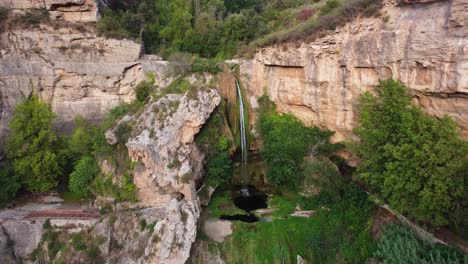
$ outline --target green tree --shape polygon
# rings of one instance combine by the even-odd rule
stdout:
[[[258,125],[264,141],[261,151],[261,155],[263,159],[268,165],[267,176],[276,187],[282,186],[297,187],[302,179],[302,170],[301,166],[307,154],[316,155],[330,154],[339,149],[340,145],[329,143],[329,137],[334,133],[330,131],[322,131],[316,127],[306,127],[303,123],[293,116],[288,114],[281,115],[277,113],[275,106],[267,97],[263,97],[259,100],[261,107]]]
[[[88,156],[85,156],[78,161],[75,167],[75,170],[70,174],[69,187],[70,191],[82,197],[85,197],[89,195],[89,186],[94,177],[99,173],[99,169],[94,159]]]
[[[227,137],[223,135],[219,137],[218,141],[215,148],[214,153],[211,153],[208,159],[207,166],[207,177],[208,181],[211,185],[216,186],[227,182],[231,176],[232,162],[228,151],[230,143]]]
[[[161,36],[172,43],[171,47],[179,51],[183,43],[184,38],[187,31],[192,28],[191,19],[192,21],[191,6],[191,1],[185,0],[173,0],[168,3],[169,11],[169,19],[168,24],[163,27],[161,31]]]
[[[356,178],[368,184],[397,211],[420,220],[428,221],[438,225],[445,225],[451,221],[460,222],[463,216],[465,185],[467,178],[467,168],[468,146],[466,142],[459,139],[459,130],[455,122],[446,116],[439,120],[426,114],[418,107],[412,104],[410,95],[407,89],[401,82],[389,79],[381,82],[376,88],[376,96],[368,91],[360,97],[361,109],[359,119],[360,123],[354,132],[361,139],[356,145],[356,151],[361,161],[355,174]]]
[[[13,117],[10,123],[11,130],[11,134],[8,140],[8,158],[13,161],[14,170],[16,174],[31,192],[43,192],[57,186],[58,183],[57,178],[65,161],[60,155],[57,155],[56,145],[58,141],[52,126],[52,122],[55,116],[51,109],[50,105],[40,101],[37,96],[32,96],[22,103],[16,106]]]

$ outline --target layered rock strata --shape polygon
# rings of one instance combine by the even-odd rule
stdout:
[[[344,140],[352,137],[352,129],[356,126],[359,107],[358,97],[365,91],[373,89],[379,80],[392,77],[400,80],[410,88],[416,102],[424,108],[429,114],[440,117],[446,114],[455,120],[460,127],[464,138],[468,138],[468,43],[467,38],[468,4],[467,0],[453,0],[451,1],[432,1],[415,5],[406,5],[398,6],[392,2],[385,2],[381,17],[375,18],[360,18],[311,42],[305,43],[289,43],[262,48],[256,54],[253,60],[245,61],[241,66],[241,75],[252,101],[266,92],[277,105],[280,112],[293,114],[308,125],[312,124],[336,131],[335,140]]]

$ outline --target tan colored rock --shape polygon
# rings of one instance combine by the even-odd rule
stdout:
[[[201,178],[203,157],[199,152],[194,143],[194,137],[209,117],[211,113],[220,102],[221,98],[216,90],[210,89],[205,91],[201,90],[196,93],[196,97],[191,97],[188,91],[185,95],[177,94],[169,94],[155,102],[148,104],[136,120],[131,139],[126,143],[131,161],[143,164],[137,167],[138,174],[133,178],[138,190],[138,197],[141,202],[148,205],[152,205],[166,202],[182,194],[186,200],[198,200],[194,181]]]
[[[148,73],[153,73],[157,85],[166,85],[170,81],[171,69],[169,63],[165,62],[154,56],[143,56],[140,61],[141,46],[137,43],[126,40],[105,39],[97,36],[91,27],[87,31],[81,32],[72,28],[61,28],[57,30],[41,25],[41,29],[29,30],[17,30],[0,34],[0,149],[3,145],[2,141],[8,133],[8,124],[13,112],[14,106],[25,99],[32,93],[39,94],[41,98],[51,103],[53,110],[58,116],[56,124],[60,131],[67,132],[71,129],[70,125],[75,117],[79,115],[91,121],[101,120],[109,110],[123,102],[131,102],[134,98],[134,89],[139,82],[147,78]]]
[[[49,10],[51,14],[51,16],[57,19],[61,19],[72,22],[94,22],[98,21],[100,17],[98,8],[99,4],[98,5],[99,0],[0,0],[0,6],[18,10],[33,9],[43,8]]]
[[[377,85],[379,80],[391,77],[399,79],[409,87],[415,96],[415,100],[429,113],[438,117],[446,114],[455,120],[461,128],[464,139],[468,137],[468,59],[466,29],[468,1],[462,0],[432,2],[421,5],[398,7],[388,2],[381,12],[390,19],[386,22],[381,18],[364,18],[358,19],[321,38],[308,43],[294,43],[272,46],[259,49],[253,60],[241,62],[242,81],[247,86],[249,96],[256,98],[262,95],[264,90],[277,105],[280,112],[293,114],[308,125],[313,124],[336,131],[334,140],[339,141],[351,138],[353,128],[357,125],[358,101],[359,95]]]

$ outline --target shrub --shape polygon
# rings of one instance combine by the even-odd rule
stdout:
[[[21,27],[22,28],[33,28],[37,27],[42,23],[48,22],[50,20],[49,15],[49,13],[47,9],[36,9],[34,10],[30,10],[25,12],[24,14],[16,15],[11,23],[12,25]]]
[[[399,224],[395,224],[391,223],[386,224],[382,230],[382,234],[379,240],[375,254],[384,264],[414,263],[435,264],[444,263],[449,264],[451,263],[456,264],[466,262],[468,257],[453,248],[420,240],[415,235],[409,228]]]
[[[153,88],[153,86],[150,82],[144,81],[138,84],[136,88],[136,97],[139,102],[145,102],[148,97],[150,94]]]
[[[75,170],[70,174],[69,187],[70,191],[82,197],[87,197],[89,194],[89,185],[93,178],[99,173],[99,169],[95,160],[89,156],[85,156],[78,161],[75,167]]]
[[[333,10],[340,6],[340,2],[337,0],[327,0],[325,6],[320,9],[322,15],[328,14],[329,13]]]
[[[86,234],[83,232],[79,232],[81,233],[76,233],[72,235],[72,244],[75,250],[79,251],[83,251],[87,248],[86,241]]]
[[[195,60],[191,66],[191,70],[192,72],[201,73],[207,72],[215,75],[221,72],[222,71],[220,67],[216,61],[209,59],[197,58]]]
[[[51,109],[50,105],[42,102],[36,96],[32,96],[22,103],[16,106],[14,112],[10,125],[12,131],[8,139],[8,158],[13,161],[14,172],[21,180],[29,191],[34,192],[44,192],[58,185],[57,177],[61,174],[62,167],[65,162],[62,155],[59,155],[57,148],[58,142],[52,124],[55,116]]]
[[[317,156],[324,153],[324,150],[330,151],[338,149],[338,146],[330,143],[329,138],[333,133],[329,131],[321,131],[316,127],[307,127],[300,121],[291,115],[282,115],[278,114],[274,105],[268,98],[260,98],[259,102],[261,106],[258,127],[264,139],[264,143],[261,152],[263,160],[267,163],[268,167],[267,175],[271,182],[277,187],[288,185],[293,188],[298,187],[302,177],[302,172],[301,165],[306,155],[310,154]]]
[[[18,178],[14,173],[13,168],[8,164],[3,165],[5,166],[0,166],[0,207],[2,207],[16,196],[16,193],[20,187],[20,182]]]
[[[191,88],[191,84],[186,80],[182,78],[179,78],[173,81],[173,82],[161,92],[161,95],[170,94],[182,94],[184,93]]]
[[[305,21],[309,19],[309,18],[313,16],[314,12],[315,11],[309,8],[305,8],[307,9],[303,9],[297,14],[297,18],[301,21]]]

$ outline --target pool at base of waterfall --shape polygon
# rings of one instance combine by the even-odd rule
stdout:
[[[247,214],[226,215],[222,215],[219,219],[226,220],[233,220],[245,222],[250,223],[261,221],[261,219],[254,214],[250,212],[260,209],[267,208],[267,204],[268,196],[263,192],[251,185],[244,186],[240,185],[233,185],[232,190],[231,198],[237,208],[244,210]]]

